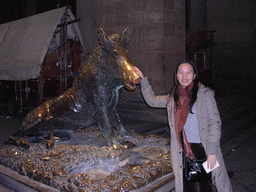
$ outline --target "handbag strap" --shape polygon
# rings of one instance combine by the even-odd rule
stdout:
[[[181,131],[180,135],[181,139],[182,149],[183,149],[182,153],[183,159],[182,157],[183,161],[183,170],[185,166],[186,168],[185,164],[186,166],[186,158],[187,160],[184,147],[183,135],[183,131]]]
[[[180,132],[181,141],[183,152],[182,151],[183,159],[183,165],[185,165],[185,161],[186,157],[185,159],[186,155],[184,146],[183,135],[183,131]]]
[[[180,134],[182,147],[183,151],[185,151],[184,146],[183,135],[183,131],[181,131]]]

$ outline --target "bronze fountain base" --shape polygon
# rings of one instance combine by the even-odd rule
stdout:
[[[111,191],[115,192],[124,191],[138,191],[158,179],[172,173],[172,168],[169,153],[169,139],[153,135],[144,135],[132,134],[133,138],[129,142],[125,142],[118,146],[108,147],[97,126],[93,125],[85,129],[74,131],[70,140],[63,142],[56,142],[52,149],[46,149],[46,142],[36,143],[31,143],[29,150],[24,150],[20,147],[10,146],[0,146],[0,164],[13,170],[31,179],[52,187],[61,191]]]

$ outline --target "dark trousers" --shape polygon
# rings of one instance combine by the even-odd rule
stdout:
[[[212,181],[198,182],[187,182],[185,181],[183,182],[184,192],[213,192],[217,191],[213,185],[212,186]],[[205,151],[202,145],[203,144],[195,143],[190,143],[191,148],[193,153],[195,156],[195,158],[199,160],[206,159],[206,156]]]

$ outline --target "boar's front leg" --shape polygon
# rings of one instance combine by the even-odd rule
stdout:
[[[123,139],[127,139],[131,138],[131,136],[126,130],[118,114],[116,109],[113,109],[109,115],[111,120],[112,125],[115,127],[119,134]]]
[[[118,143],[115,135],[110,122],[109,120],[107,108],[106,106],[101,106],[101,108],[99,116],[99,121],[98,119],[97,124],[102,134],[109,146],[118,145]]]
[[[125,139],[127,139],[131,138],[130,134],[126,131],[122,122],[117,112],[116,108],[119,98],[119,91],[121,87],[117,87],[114,91],[113,89],[112,96],[110,101],[109,110],[109,114],[110,120],[112,124],[116,129],[118,131],[119,135]]]

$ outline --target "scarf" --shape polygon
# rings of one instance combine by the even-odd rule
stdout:
[[[188,107],[189,107],[190,100],[192,89],[194,85],[194,82],[193,82],[187,87],[188,89],[188,94],[185,87],[184,89],[180,84],[178,87],[179,98],[178,99],[179,106],[175,105],[174,111],[175,125],[175,130],[178,141],[181,148],[182,148],[181,138],[180,136],[182,130],[183,135],[184,149],[187,157],[191,159],[195,159],[195,157],[193,153],[189,143],[188,143],[186,135],[183,127],[184,127],[185,124],[188,116],[189,111]]]

